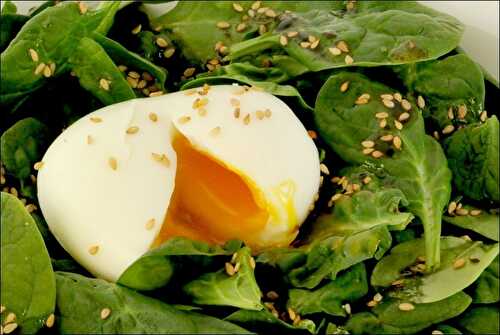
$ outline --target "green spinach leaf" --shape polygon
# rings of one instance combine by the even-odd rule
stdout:
[[[468,333],[475,334],[496,334],[500,333],[500,311],[498,306],[481,306],[477,307],[474,307],[464,313],[458,321],[459,325],[465,329]]]
[[[425,230],[427,266],[430,271],[439,267],[439,241],[442,212],[449,200],[451,189],[451,174],[448,168],[446,158],[438,142],[425,134],[423,119],[420,110],[408,100],[404,100],[388,87],[375,82],[360,74],[343,72],[330,77],[320,90],[315,107],[315,120],[322,138],[345,160],[354,164],[362,164],[368,161],[386,172],[386,185],[401,190],[408,201],[407,208],[421,220]],[[384,98],[389,95],[393,98]]]
[[[498,242],[500,238],[499,234],[500,223],[498,214],[492,214],[485,211],[481,211],[479,215],[475,216],[471,215],[459,216],[443,216],[443,221],[450,224],[466,229],[471,230],[488,238]],[[472,210],[478,210],[474,208],[466,205],[462,207],[470,212]]]
[[[28,19],[28,17],[21,15],[10,13],[4,13],[2,12],[0,16],[0,52],[3,52],[5,48],[7,48],[8,44],[14,39],[16,35],[24,24],[25,24]]]
[[[135,93],[125,79],[123,75],[101,46],[91,38],[84,37],[80,41],[78,46],[69,60],[72,70],[79,79],[81,86],[92,93],[96,97],[104,104],[107,105],[135,98]]]
[[[453,173],[453,181],[458,190],[472,199],[479,200],[489,199],[498,202],[500,201],[499,170],[499,123],[496,116],[492,116],[482,124],[474,124],[458,130],[444,142],[444,145],[450,168]]]
[[[452,124],[455,128],[465,124],[478,122],[484,108],[485,88],[483,75],[480,66],[464,54],[458,54],[443,59],[426,62],[415,63],[394,68],[401,78],[410,92],[424,97],[426,102],[423,114],[425,118],[430,117],[440,130]]]
[[[475,283],[474,286],[474,290],[472,295],[474,303],[488,304],[493,303],[500,301],[500,282],[499,259],[497,255],[497,258],[491,262],[491,263],[483,272]]]
[[[237,251],[234,261],[234,267],[230,264],[226,263],[226,267],[230,265],[229,269],[223,269],[216,272],[207,273],[185,285],[183,289],[186,294],[191,297],[194,304],[207,305],[232,306],[249,310],[260,310],[264,307],[261,302],[261,292],[257,284],[255,277],[254,270],[251,264],[251,253],[249,247],[245,247]]]
[[[152,334],[169,333],[174,334],[189,333],[246,334],[245,330],[233,324],[212,317],[190,312],[179,310],[156,299],[144,296],[132,290],[98,279],[91,279],[72,273],[56,272],[57,290],[58,325],[61,333],[96,334],[123,333],[143,333]],[[101,311],[106,308],[111,312],[107,318],[101,318]]]
[[[403,288],[395,288],[393,296],[400,296],[417,303],[431,303],[445,299],[461,291],[473,283],[496,257],[499,251],[498,244],[486,245],[480,242],[474,242],[455,237],[441,237],[441,266],[437,271],[420,276],[404,278],[402,274],[405,270],[417,263],[417,258],[423,254],[425,241],[421,239],[414,240],[400,244],[393,248],[390,254],[381,259],[374,269],[371,278],[372,286],[389,287],[397,280],[403,279]]]
[[[258,333],[270,333],[303,334],[305,330],[311,334],[316,334],[316,324],[311,320],[307,319],[303,319],[295,325],[289,324],[273,315],[272,313],[266,310],[259,311],[245,310],[242,309],[229,315],[225,320],[235,323],[252,331]]]
[[[342,303],[347,302],[352,302],[366,295],[368,291],[368,287],[366,271],[365,267],[363,263],[359,263],[341,273],[336,279],[313,291],[298,289],[293,289],[289,290],[289,299],[287,303],[287,307],[291,308],[300,315],[304,315],[323,312],[335,316],[346,316],[346,312],[342,307]]]
[[[34,333],[43,326],[46,319],[55,309],[56,294],[55,279],[49,256],[35,222],[19,200],[10,194],[1,192],[1,218],[0,222],[1,234],[1,296],[1,305],[6,308],[6,312],[2,313],[2,318],[9,313],[14,313],[23,333],[29,334]]]
[[[0,149],[2,160],[7,172],[22,180],[26,179],[30,176],[34,163],[40,161],[48,143],[49,137],[48,128],[39,121],[33,118],[26,118],[19,121],[6,131],[2,135],[0,139]]]
[[[241,248],[242,243],[239,241],[229,241],[223,246],[212,246],[206,243],[178,237],[168,240],[160,246],[148,252],[132,264],[119,278],[118,283],[139,290],[152,290],[164,286],[169,282],[173,275],[177,264],[186,263],[200,258],[204,260],[197,263],[202,263],[215,256],[225,256],[232,255]]]
[[[1,14],[16,14],[17,12],[17,6],[11,1],[7,1],[4,1],[3,7],[1,9]]]

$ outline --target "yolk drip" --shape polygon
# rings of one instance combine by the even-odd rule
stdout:
[[[179,236],[219,244],[231,239],[240,239],[251,245],[266,224],[269,215],[266,209],[259,205],[256,200],[257,195],[243,178],[209,156],[194,149],[188,140],[180,135],[173,140],[173,147],[178,156],[175,187],[164,223],[153,245],[155,247],[172,237]]]

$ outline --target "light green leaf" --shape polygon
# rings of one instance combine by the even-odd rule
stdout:
[[[488,238],[498,242],[500,238],[499,234],[500,223],[498,214],[492,214],[487,212],[483,210],[479,215],[475,216],[470,215],[460,216],[443,216],[443,221],[450,224],[466,229],[471,230]],[[463,208],[469,210],[476,210],[473,207],[465,205]]]

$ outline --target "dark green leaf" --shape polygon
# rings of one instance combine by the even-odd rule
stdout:
[[[336,279],[313,291],[298,289],[293,289],[289,290],[289,299],[286,307],[291,308],[299,314],[304,315],[323,312],[329,314],[337,316],[345,316],[346,312],[342,307],[342,303],[347,302],[352,302],[366,295],[368,291],[368,286],[365,267],[362,262],[350,268],[344,272],[338,275]]]
[[[1,218],[0,222],[1,232],[1,305],[6,307],[6,312],[2,313],[2,319],[9,313],[14,313],[23,333],[31,334],[42,328],[47,317],[54,312],[56,296],[55,280],[49,256],[35,222],[19,200],[10,194],[1,192]]]
[[[316,326],[313,321],[306,319],[302,319],[298,324],[294,325],[285,322],[266,310],[259,311],[243,310],[238,310],[224,319],[237,324],[254,332],[265,334],[265,333],[288,334],[294,334],[296,333],[303,334],[305,330],[311,334],[316,334]]]
[[[156,299],[144,296],[132,290],[98,279],[91,279],[73,273],[57,272],[57,305],[59,313],[57,317],[60,332],[66,334],[110,334],[133,333],[152,334],[169,333],[173,334],[188,333],[247,334],[245,330],[228,322],[191,312],[183,311],[177,309]],[[104,320],[100,318],[100,313],[103,308],[109,308],[111,312],[110,316]]]
[[[461,291],[473,283],[488,266],[498,254],[498,244],[486,245],[480,242],[474,242],[455,237],[441,237],[441,267],[434,272],[425,274],[423,277],[409,278],[404,279],[403,289],[396,289],[396,294],[418,303],[431,303],[445,299]],[[376,266],[372,274],[371,283],[374,286],[389,287],[395,281],[402,278],[403,271],[417,262],[416,258],[424,253],[424,240],[418,239],[397,245],[391,250],[391,254],[384,257]],[[455,262],[459,259],[466,261],[464,266],[457,268]],[[477,258],[480,262],[474,262],[469,258]]]
[[[186,294],[191,297],[194,304],[207,305],[230,306],[251,310],[260,310],[264,307],[261,303],[261,292],[257,284],[251,262],[251,253],[249,247],[245,247],[237,251],[237,255],[234,261],[234,266],[239,268],[235,274],[229,275],[224,268],[216,272],[207,273],[185,285],[183,289]]]
[[[443,221],[450,224],[466,229],[471,230],[488,238],[498,242],[500,237],[499,228],[500,228],[499,215],[489,213],[483,210],[479,215],[475,216],[470,215],[460,216],[443,216]],[[462,208],[469,210],[475,210],[475,208],[466,205]]]
[[[167,284],[171,278],[175,269],[176,257],[181,257],[186,256],[190,258],[196,257],[209,258],[216,256],[226,256],[231,255],[241,247],[241,242],[237,241],[228,241],[225,246],[212,246],[203,242],[195,241],[180,237],[170,239],[159,247],[148,252],[132,264],[121,276],[118,281],[119,283],[132,288],[142,290],[152,290],[163,286]],[[183,258],[181,263],[188,261]]]
[[[388,108],[382,102],[381,95],[397,93],[388,87],[372,81],[360,74],[344,72],[333,76],[324,84],[317,98],[315,109],[315,118],[321,137],[345,160],[354,164],[362,164],[368,161],[385,171],[386,186],[401,189],[408,202],[407,208],[421,220],[424,226],[426,242],[426,257],[429,269],[435,269],[439,264],[439,240],[442,211],[449,201],[451,189],[451,174],[448,168],[446,158],[439,144],[432,138],[425,134],[423,119],[419,110],[411,103],[410,118],[403,122],[403,128],[399,131],[394,123],[405,110],[395,99],[395,108]],[[363,147],[361,143],[367,139],[376,142],[375,149],[385,154],[382,158],[376,159],[369,155],[363,154]],[[401,150],[396,149],[392,143],[383,142],[380,137],[384,135],[398,136],[401,140]],[[387,124],[383,130],[376,116],[380,112],[388,113]],[[362,94],[370,94],[370,100],[364,104],[355,103]],[[350,83],[347,92],[341,92],[340,87],[346,82]]]
[[[0,52],[3,52],[4,50],[13,39],[28,19],[29,18],[23,15],[13,14],[6,14],[2,13],[0,16]]]
[[[449,138],[445,141],[444,145],[450,168],[453,173],[453,181],[458,190],[468,197],[477,200],[490,199],[497,202],[500,202],[499,177],[499,123],[496,116],[492,116],[484,124],[474,124],[458,130]]]
[[[457,335],[461,335],[462,333],[462,332],[454,327],[445,324],[441,324],[437,326],[436,325],[435,329],[440,331],[444,334]]]
[[[463,327],[468,333],[475,334],[500,334],[500,311],[498,306],[481,306],[472,308],[465,313],[458,321],[461,327]]]
[[[135,94],[131,87],[125,79],[122,73],[113,62],[102,47],[96,42],[89,38],[85,37],[81,39],[77,48],[69,60],[72,70],[79,79],[81,86],[92,93],[96,97],[104,104],[107,105],[135,98]],[[101,80],[106,80],[108,87],[106,88],[102,86]]]
[[[34,163],[40,161],[47,145],[48,137],[48,130],[46,126],[34,118],[27,118],[19,121],[6,131],[2,135],[0,139],[0,150],[3,164],[5,165],[7,172],[22,180],[30,176]]]

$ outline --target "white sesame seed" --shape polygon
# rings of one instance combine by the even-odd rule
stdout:
[[[243,8],[239,3],[233,3],[232,5],[233,9],[237,12],[241,12],[239,13],[243,12],[244,9]]]
[[[235,270],[232,264],[228,262],[226,262],[225,265],[225,269],[226,273],[230,276],[233,276],[235,274]]]
[[[309,48],[311,44],[310,42],[307,42],[303,41],[305,42],[300,42],[300,46],[303,48]]]
[[[368,302],[367,305],[369,307],[375,307],[378,303],[376,301],[372,300]]]
[[[396,101],[401,102],[402,102],[403,98],[402,100],[402,95],[399,93],[394,93],[393,96]]]
[[[55,322],[55,316],[54,314],[50,314],[46,320],[45,323],[46,327],[50,328],[53,327],[53,326]]]
[[[447,114],[448,118],[448,119],[453,120],[454,118],[453,108],[451,106],[448,110]]]
[[[266,297],[271,300],[277,300],[279,297],[278,293],[274,291],[270,290],[272,291],[270,291],[266,293]]]
[[[275,11],[271,9],[267,9],[265,12],[265,14],[266,16],[271,18],[275,18],[277,15]]]
[[[39,56],[36,50],[35,50],[31,48],[30,47],[29,52],[31,58],[34,62],[38,62],[39,60]]]
[[[118,65],[118,69],[122,72],[123,72],[127,71],[128,67],[124,65]]]
[[[94,116],[92,117],[90,117],[90,121],[94,123],[99,123],[103,121],[102,118]]]
[[[135,126],[133,126],[129,127],[126,131],[126,134],[135,134],[139,131],[139,127]]]
[[[255,259],[252,257],[250,257],[249,260],[250,265],[252,269],[255,269],[256,265]]]
[[[367,155],[371,154],[374,150],[374,148],[366,148],[362,150],[363,154]]]
[[[36,162],[34,165],[34,170],[39,171],[43,166],[44,164],[41,160],[40,162]]]
[[[459,269],[464,267],[466,263],[465,259],[461,258],[457,259],[456,259],[453,264],[453,268],[455,269]]]
[[[401,101],[401,105],[404,110],[409,111],[410,111],[412,107],[409,101],[405,99],[402,99]]]
[[[417,104],[419,108],[423,109],[425,106],[425,101],[423,97],[419,95],[417,99]]]
[[[347,82],[342,83],[340,87],[340,91],[343,93],[346,92],[349,87],[349,81],[345,81]]]
[[[168,58],[172,57],[175,52],[175,49],[173,48],[168,48],[170,49],[166,49],[163,53],[163,55],[166,57],[164,58]]]
[[[379,112],[375,114],[375,117],[378,119],[384,119],[388,117],[390,115],[386,112]]]
[[[341,50],[336,47],[330,47],[329,49],[328,47],[328,51],[334,56],[337,56],[341,54],[342,53]]]
[[[287,33],[287,35],[290,39],[291,38],[298,36],[298,32],[296,31],[291,31]]]
[[[132,29],[131,33],[135,35],[139,33],[141,31],[142,27],[142,25],[140,24],[138,25],[133,29]]]
[[[3,327],[3,334],[8,334],[12,333],[16,328],[17,330],[18,324],[16,323],[9,323],[4,326]]]
[[[147,81],[143,79],[141,80],[137,83],[137,87],[138,89],[142,89],[146,87],[147,85]]]
[[[111,157],[109,158],[108,159],[108,164],[111,169],[116,171],[118,166],[118,163],[116,159],[117,158]]]
[[[240,101],[238,99],[232,98],[231,97],[230,102],[231,106],[235,107],[239,107],[240,105]]]
[[[139,80],[135,78],[133,78],[129,76],[129,77],[126,78],[127,81],[132,88],[137,88],[137,87]]]
[[[79,2],[79,10],[82,15],[84,15],[88,10],[88,8],[86,4],[82,2]]]
[[[51,77],[52,75],[52,71],[50,67],[51,66],[45,66],[43,69],[43,76],[47,78]]]
[[[260,8],[261,4],[261,1],[256,1],[251,5],[251,9],[254,10],[256,10]]]
[[[481,122],[485,122],[486,121],[488,116],[487,117],[487,112],[486,110],[482,112],[481,111],[480,118]]]
[[[148,117],[152,122],[156,122],[158,119],[158,117],[156,113],[149,113]]]
[[[166,155],[165,154],[151,153],[153,160],[160,163],[165,166],[168,167],[170,166],[170,161]]]
[[[235,108],[234,112],[233,113],[233,114],[236,119],[240,117],[240,108]]]
[[[391,100],[385,99],[382,101],[385,107],[389,108],[393,108],[395,107],[395,103]]]
[[[372,179],[370,176],[366,176],[362,181],[365,185],[370,183]]]
[[[479,216],[482,212],[483,211],[476,209],[471,210],[469,213],[471,216]]]
[[[431,335],[441,335],[445,334],[441,331],[436,329],[437,330],[433,330],[431,333]]]
[[[403,129],[403,124],[397,120],[394,120],[394,125],[396,129],[401,130]]]
[[[90,246],[88,250],[89,254],[93,255],[97,254],[100,248],[98,245],[93,245],[95,246]]]
[[[351,306],[349,303],[345,303],[347,304],[342,305],[342,308],[347,312],[345,313],[350,314],[352,313]]]
[[[409,119],[410,118],[410,114],[406,112],[405,112],[401,114],[400,114],[398,118],[399,121],[405,121]]]
[[[103,308],[100,313],[100,318],[103,320],[107,319],[110,315],[111,314],[111,310],[108,308]]]
[[[180,124],[184,124],[190,121],[191,119],[191,117],[189,116],[183,116],[179,118],[178,121]]]
[[[328,175],[330,174],[330,172],[328,168],[325,164],[321,163],[320,166],[320,170],[323,174]]]
[[[381,302],[383,298],[383,297],[380,293],[376,293],[373,298],[373,300],[377,302]]]
[[[281,35],[280,38],[280,43],[282,46],[286,46],[288,43],[288,39],[285,35]]]
[[[393,100],[394,98],[392,94],[381,94],[380,97],[383,100]]]
[[[183,73],[185,77],[190,77],[195,73],[196,69],[197,68],[191,67],[190,67],[186,69],[185,70]]]
[[[250,123],[251,119],[250,114],[248,114],[244,117],[243,121],[245,125],[248,125]]]
[[[153,217],[152,219],[148,220],[145,225],[146,230],[150,230],[153,229],[156,223],[156,221]]]
[[[373,156],[371,157],[378,158],[379,158],[383,156],[384,154],[380,151],[377,150],[373,151],[371,155]]]
[[[219,126],[216,127],[210,130],[209,135],[213,137],[214,137],[218,136],[221,132],[221,127]]]
[[[457,205],[457,208],[455,212],[457,215],[461,216],[465,216],[469,214],[469,211],[468,210],[464,208],[459,208]]]
[[[393,144],[396,149],[400,150],[401,148],[402,142],[400,137],[399,136],[395,136],[393,139]]]
[[[266,118],[270,118],[272,115],[272,111],[269,109],[265,109],[264,114]]]
[[[371,148],[375,146],[375,142],[370,140],[364,140],[366,141],[362,141],[361,144],[364,148]]]
[[[0,305],[0,314],[4,312],[6,309],[7,308],[3,305]]]
[[[312,41],[310,48],[312,49],[316,49],[319,45],[320,41],[319,39],[317,40],[313,42]]]
[[[410,311],[415,309],[413,308],[415,308],[413,304],[409,303],[403,303],[399,304],[398,308],[400,309],[398,310],[405,311]]]
[[[454,126],[450,124],[450,125],[445,126],[442,130],[442,134],[448,134],[452,133],[455,129],[455,127]]]
[[[453,214],[457,207],[457,203],[454,201],[453,201],[449,203],[447,210],[448,214],[452,215]]]
[[[256,116],[258,120],[260,120],[264,119],[265,115],[264,111],[260,110],[257,110],[256,112]]]
[[[44,63],[40,63],[35,69],[34,73],[35,75],[39,75],[39,74],[43,73],[44,70],[46,66]]]
[[[239,23],[236,27],[236,31],[239,32],[243,32],[247,27],[246,23]]]
[[[164,48],[166,48],[168,45],[168,43],[164,38],[160,37],[156,39],[156,43],[159,47]]]
[[[353,64],[354,60],[353,59],[350,55],[346,55],[344,60],[347,65],[349,65]]]
[[[467,109],[466,105],[460,105],[458,108],[458,118],[460,119],[464,119],[466,117],[467,113]]]
[[[287,310],[289,317],[292,321],[296,319],[297,316],[295,312],[292,308],[288,308]]]
[[[156,92],[151,92],[149,95],[149,97],[157,97],[162,95],[165,93],[162,91],[154,91]]]
[[[102,77],[99,81],[99,84],[100,88],[104,89],[105,91],[109,91],[110,88],[109,83],[111,83],[107,80],[103,78]]]
[[[336,45],[336,47],[342,51],[342,52],[347,53],[349,52],[349,49],[345,41],[339,41]]]
[[[241,266],[241,263],[239,262],[237,262],[234,267],[235,274],[237,272],[238,272]]]
[[[218,27],[216,28],[223,29],[227,29],[231,26],[230,25],[228,22],[224,21],[219,21],[221,22],[217,22],[216,26]]]
[[[10,312],[10,314],[9,312],[4,320],[4,324],[6,324],[14,322],[16,320],[16,316],[15,313]]]
[[[389,134],[385,135],[384,135],[380,137],[381,140],[385,142],[389,142],[393,140],[394,136],[393,138],[393,135]]]

